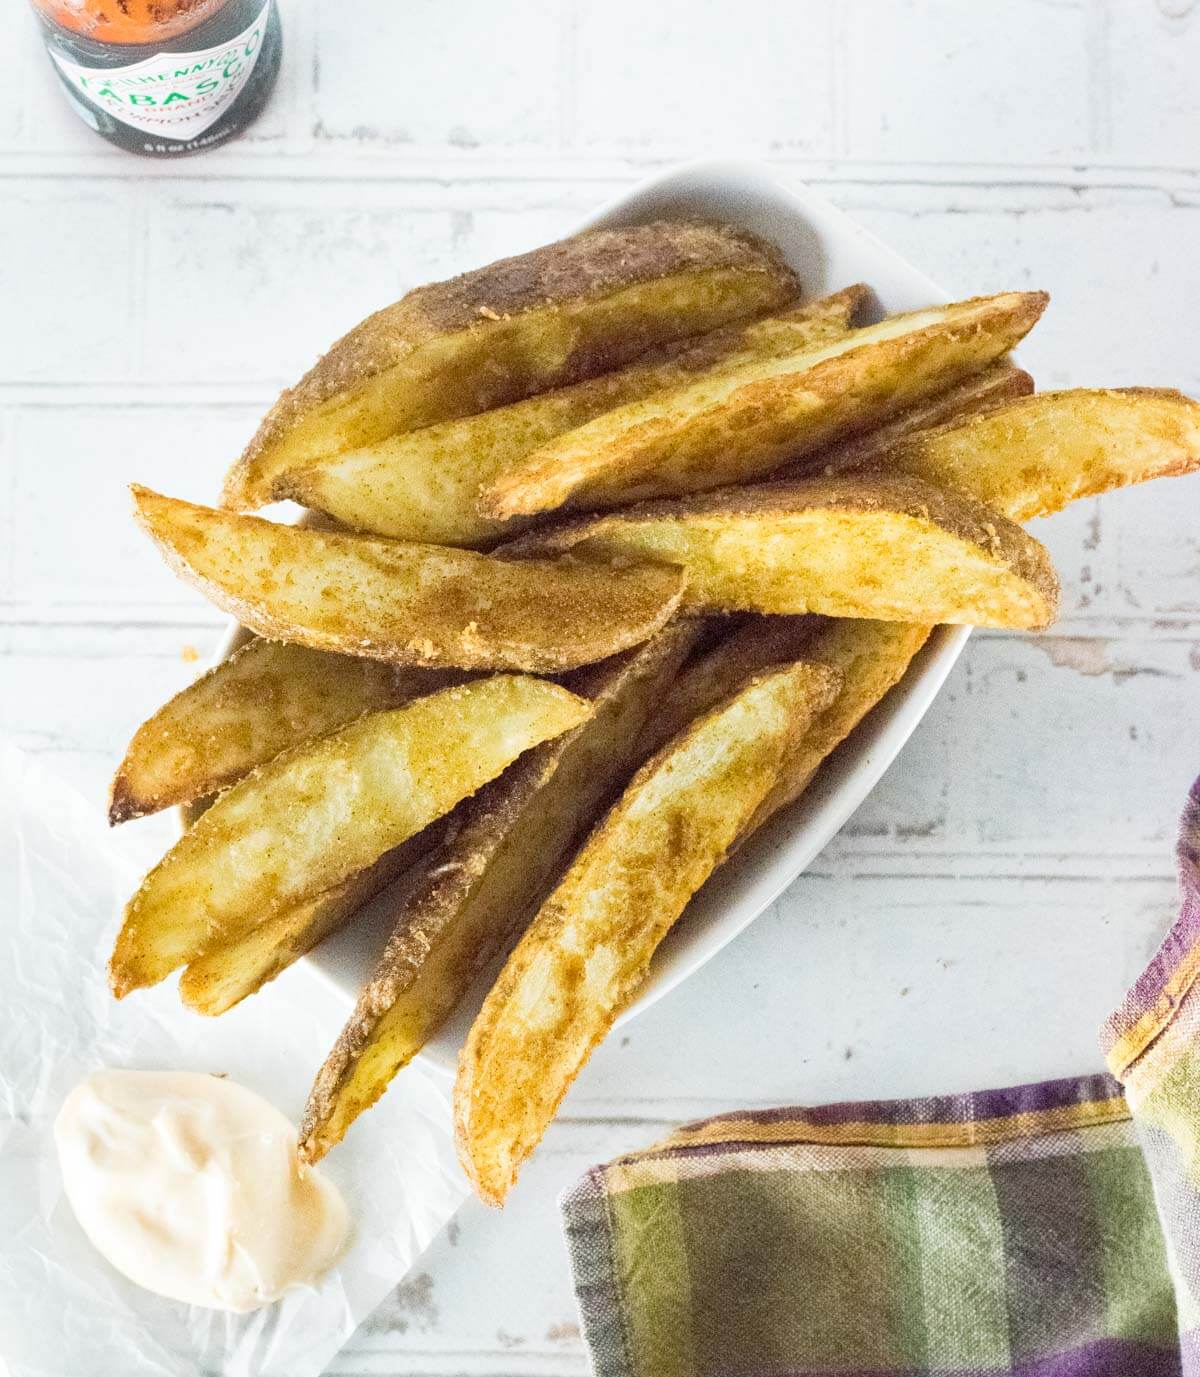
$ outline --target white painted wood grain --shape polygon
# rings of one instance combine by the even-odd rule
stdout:
[[[1004,5],[970,5],[957,0],[927,0],[921,4],[889,4],[874,0],[853,0],[847,8],[845,99],[848,148],[858,157],[1003,164],[1070,161],[1092,153],[1088,109],[1094,76],[1088,57],[1089,26],[1098,7],[1085,3],[1052,4],[1041,0],[1010,0]]]
[[[1051,290],[1053,305],[1023,355],[1041,385],[1146,383],[1200,390],[1198,277],[1200,7],[1191,0],[906,0],[523,1],[510,5],[283,0],[288,60],[272,107],[246,139],[187,165],[142,163],[95,141],[62,102],[27,16],[2,41],[20,78],[0,87],[0,697],[0,724],[98,801],[129,731],[206,657],[219,619],[166,571],[128,522],[124,485],[130,478],[203,500],[275,392],[361,315],[413,285],[555,237],[599,201],[664,161],[727,151],[768,158],[784,177],[808,178],[949,288],[964,293],[1031,285]],[[576,1374],[584,1371],[553,1197],[588,1164],[653,1138],[681,1119],[735,1106],[959,1088],[1093,1066],[1095,1025],[1146,957],[1171,914],[1174,817],[1198,756],[1188,735],[1200,682],[1200,569],[1195,480],[1109,496],[1038,525],[1064,577],[1063,620],[1039,641],[988,633],[975,636],[942,697],[882,784],[812,870],[728,951],[598,1054],[503,1215],[472,1206],[330,1369],[337,1374]],[[134,825],[147,848],[164,835],[161,820]]]

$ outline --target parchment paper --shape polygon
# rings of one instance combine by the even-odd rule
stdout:
[[[171,1302],[142,1291],[111,1269],[84,1238],[62,1193],[52,1135],[52,1121],[65,1094],[82,1075],[101,1066],[221,1071],[262,1094],[296,1122],[309,1085],[345,1015],[336,998],[305,970],[298,968],[218,1020],[200,1017],[181,1007],[173,983],[114,1002],[106,991],[104,969],[122,903],[139,876],[126,844],[110,835],[97,802],[86,801],[28,757],[0,742],[0,1168],[0,1371],[11,1377],[276,1377],[315,1377],[393,1286],[404,1276],[460,1204],[468,1189],[454,1159],[446,1085],[412,1065],[323,1165],[346,1195],[357,1231],[344,1260],[314,1288],[296,1289],[275,1305],[242,1317]]]

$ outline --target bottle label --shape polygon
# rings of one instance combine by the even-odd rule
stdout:
[[[116,68],[95,68],[78,65],[52,50],[51,55],[67,81],[87,100],[136,130],[176,140],[190,140],[204,133],[229,109],[251,76],[260,53],[272,0],[267,0],[256,18],[243,32],[218,45],[199,51],[158,54],[135,64]]]

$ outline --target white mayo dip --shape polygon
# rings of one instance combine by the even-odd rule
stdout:
[[[313,1282],[334,1262],[349,1240],[349,1217],[341,1195],[330,1180],[297,1160],[295,1129],[282,1114],[260,1096],[222,1077],[190,1072],[102,1070],[87,1077],[66,1098],[54,1127],[66,1196],[89,1241],[119,1272],[142,1287],[172,1299],[240,1313],[277,1300],[288,1287]]]

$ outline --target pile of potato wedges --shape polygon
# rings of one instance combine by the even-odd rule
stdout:
[[[181,970],[180,997],[194,1010],[216,1016],[256,991],[376,898],[393,917],[392,936],[314,1084],[300,1130],[303,1157],[319,1160],[444,1023],[482,972],[508,952],[460,1054],[454,1126],[463,1165],[483,1200],[501,1203],[583,1064],[636,993],[658,945],[700,886],[764,821],[798,798],[829,756],[896,683],[939,622],[1038,630],[1054,620],[1059,585],[1046,549],[1019,525],[1083,497],[1200,466],[1200,405],[1173,391],[1135,388],[1041,393],[1008,356],[1048,304],[1042,292],[1006,292],[871,321],[865,285],[815,301],[769,245],[727,224],[668,222],[593,231],[413,292],[353,328],[268,414],[211,509],[134,488],[136,519],[174,569],[251,633],[243,646],[162,707],[136,733],[112,783],[113,823],[186,804],[189,826],[128,903],[109,969],[118,998]],[[309,510],[299,525],[248,514],[283,499]]]

